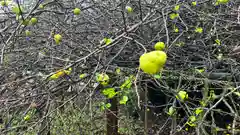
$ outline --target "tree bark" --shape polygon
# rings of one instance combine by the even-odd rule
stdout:
[[[111,106],[109,110],[107,110],[107,115],[106,113],[107,121],[107,135],[118,135],[118,117],[117,119],[118,111],[118,102],[117,97],[113,97],[115,98],[110,99]]]

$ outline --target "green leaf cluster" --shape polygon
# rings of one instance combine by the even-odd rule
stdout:
[[[110,99],[114,97],[118,92],[115,92],[115,88],[107,88],[102,91],[103,95],[104,95],[108,98]]]

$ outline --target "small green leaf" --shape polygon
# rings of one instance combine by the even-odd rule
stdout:
[[[221,41],[218,39],[217,39],[214,41],[218,44],[216,45],[221,45]]]
[[[174,8],[175,11],[178,11],[180,9],[180,5],[176,5]]]
[[[177,29],[176,27],[174,30],[175,33],[178,33],[179,31],[178,27]]]
[[[132,13],[133,12],[133,8],[129,6],[126,6],[125,9],[126,9],[128,13]]]
[[[180,101],[184,101],[184,100],[188,99],[188,95],[186,91],[181,90],[181,92],[180,90],[176,96],[176,98],[180,100]]]
[[[187,123],[189,126],[194,127],[197,125],[193,122],[197,122],[195,121],[197,120],[195,116],[191,116],[190,115],[189,120]]]
[[[184,42],[181,42],[174,44],[179,47],[181,47],[185,45],[185,43]]]
[[[123,96],[122,100],[127,102],[128,101],[128,97],[127,96]]]
[[[175,113],[176,109],[175,108],[174,109],[172,105],[168,110],[167,114],[171,116]]]
[[[108,85],[108,84],[110,80],[109,76],[105,73],[100,73],[102,74],[96,73],[96,81],[103,85],[104,86]]]
[[[201,106],[204,107],[208,104],[206,102],[208,101],[205,101],[201,100],[200,103]]]
[[[112,39],[110,38],[104,38],[104,41],[106,45],[110,45],[108,44],[112,43]]]
[[[28,113],[24,118],[25,121],[29,121],[31,117]]]
[[[129,76],[131,77],[128,77],[120,87],[121,89],[128,88],[128,89],[131,88],[132,84],[132,80],[134,79],[133,76]]]
[[[121,100],[120,99],[119,104],[125,104],[125,102]]]
[[[27,37],[31,35],[31,31],[27,30],[26,29],[25,34]]]
[[[119,103],[122,104],[126,104],[127,100],[128,102],[128,97],[127,96],[123,96]]]
[[[85,77],[87,75],[85,74],[80,74],[79,77],[81,79]]]
[[[175,18],[179,16],[179,14],[175,13],[171,13],[170,15],[170,19],[174,20]]]
[[[192,3],[193,6],[196,6],[197,4],[196,0],[195,2],[194,0]]]
[[[120,74],[121,71],[120,68],[117,68],[116,71],[117,74]]]
[[[100,106],[100,110],[102,111],[106,109],[105,108],[104,106]]]
[[[196,67],[196,70],[195,68],[196,72],[200,73],[200,74],[204,72],[205,70],[205,68],[197,69]]]
[[[195,110],[195,114],[198,115],[203,112],[203,109],[200,107],[199,107]]]
[[[110,108],[111,107],[111,103],[107,103],[106,106],[106,108]]]
[[[109,99],[114,97],[118,92],[117,91],[116,93],[114,88],[107,88],[102,91],[103,95],[107,96]]]
[[[178,26],[177,28],[175,24],[173,27],[175,33],[178,33],[179,31]]]
[[[109,95],[110,93],[115,92],[115,89],[113,88],[107,88],[102,91],[105,96]]]
[[[30,20],[28,19],[23,20],[25,21],[19,21],[22,22],[23,25],[27,26],[29,24]]]
[[[196,117],[194,116],[190,116],[189,119],[191,122],[195,122],[196,121]]]
[[[109,100],[110,99],[114,97],[118,92],[112,91],[114,92],[110,92],[108,95]]]
[[[155,77],[153,78],[160,79],[161,79],[161,75],[157,74],[153,76]]]
[[[196,27],[195,32],[198,33],[202,33],[203,32],[203,28],[199,27]]]

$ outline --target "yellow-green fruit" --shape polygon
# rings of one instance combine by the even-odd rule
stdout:
[[[31,18],[30,22],[31,22],[32,25],[34,25],[38,22],[37,18]]]
[[[26,36],[30,36],[31,34],[32,33],[28,30],[25,31]]]
[[[165,46],[164,42],[157,42],[154,47],[156,51],[157,50],[162,50],[166,47]]]
[[[195,2],[194,0],[192,3],[193,6],[196,6],[197,4],[196,0]]]
[[[178,33],[180,31],[178,30],[180,29],[176,28],[175,27],[174,32]]]
[[[44,7],[43,3],[42,5],[41,3],[39,6],[40,9],[43,9]]]
[[[74,15],[79,15],[81,11],[79,8],[75,8],[73,12],[74,12]]]
[[[153,51],[151,52],[146,53],[142,55],[141,54],[139,61],[140,65],[139,65],[142,70],[146,73],[151,74],[155,74],[161,70],[165,64],[167,59],[167,56],[165,52],[161,51]]]
[[[55,34],[57,35],[54,35],[54,39],[57,45],[58,44],[61,42],[62,38],[63,37],[59,34]]]
[[[132,7],[129,6],[126,6],[125,10],[126,9],[128,13],[132,13],[133,11]]]

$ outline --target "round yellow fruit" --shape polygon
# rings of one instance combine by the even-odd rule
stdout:
[[[44,9],[44,5],[42,4],[40,4],[39,7],[40,9]]]
[[[165,45],[164,42],[157,42],[154,47],[156,51],[157,50],[161,50],[165,49]]]
[[[196,6],[197,4],[196,0],[195,2],[194,0],[192,3],[193,6]]]
[[[73,9],[74,15],[79,15],[81,11],[79,8],[75,8],[74,11]]]
[[[38,22],[37,18],[31,18],[30,22],[31,22],[32,25],[36,24]]]
[[[128,6],[126,6],[126,9],[128,13],[132,13],[133,11],[132,7]]]
[[[146,73],[151,74],[155,74],[161,70],[165,64],[167,59],[167,56],[165,52],[161,51],[153,51],[151,52],[146,53],[142,55],[141,54],[139,61],[140,65],[139,65],[142,70]]]
[[[26,36],[30,36],[31,35],[31,31],[27,30],[26,29],[25,34]]]
[[[62,38],[63,37],[59,34],[55,34],[57,35],[54,35],[54,39],[57,40],[59,40],[59,42]]]
[[[58,44],[61,42],[62,38],[63,37],[59,34],[55,34],[57,35],[54,35],[54,39],[57,45]]]

